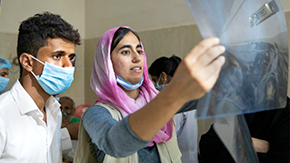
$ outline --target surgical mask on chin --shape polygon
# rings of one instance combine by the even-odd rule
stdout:
[[[9,78],[5,78],[1,76],[0,77],[0,93],[4,91],[7,87],[9,83]]]
[[[143,76],[139,83],[135,84],[132,84],[124,80],[120,77],[117,75],[117,80],[116,78],[117,82],[118,83],[127,90],[133,90],[138,88],[142,85],[144,78]]]
[[[157,82],[156,83],[156,87],[155,88],[159,91],[160,91],[168,84],[164,84],[160,85],[159,84],[161,77],[162,74],[160,74],[160,75]]]
[[[40,63],[44,65],[42,73],[40,77],[39,76],[39,75],[36,76],[31,70],[31,72],[34,76],[40,85],[44,90],[47,93],[51,95],[59,94],[65,92],[70,86],[74,78],[74,72],[75,68],[73,67],[65,67],[65,68],[51,64],[47,62],[44,63],[39,60],[33,56],[31,54],[31,57]]]

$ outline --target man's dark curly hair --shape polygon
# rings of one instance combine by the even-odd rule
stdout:
[[[45,12],[41,14],[35,14],[34,16],[30,17],[22,22],[19,28],[18,39],[17,50],[18,60],[22,53],[27,53],[31,54],[36,57],[37,53],[38,53],[39,49],[49,44],[47,39],[52,38],[50,39],[60,38],[75,44],[76,45],[81,45],[80,39],[80,35],[76,29],[73,29],[73,26],[61,18],[60,15],[53,14],[49,12]],[[22,66],[20,63],[20,77],[22,73]]]

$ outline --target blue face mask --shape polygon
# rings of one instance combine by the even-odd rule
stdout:
[[[39,76],[39,75],[36,76],[31,70],[31,72],[34,76],[40,85],[44,90],[47,93],[51,95],[59,94],[65,92],[70,86],[74,78],[74,72],[75,68],[73,67],[65,67],[65,68],[51,64],[47,62],[44,63],[39,60],[33,56],[30,56],[40,63],[44,65],[42,73],[40,77]]]
[[[165,84],[159,85],[159,82],[161,78],[162,74],[160,74],[160,75],[157,82],[156,83],[156,87],[155,88],[159,91],[160,91],[168,84]]]
[[[0,77],[0,93],[4,91],[7,87],[9,83],[9,78],[5,78],[1,76]]]
[[[168,85],[166,84],[162,84],[164,85],[159,85],[155,87],[158,91],[160,91],[166,86]]]
[[[142,85],[144,78],[143,76],[139,83],[135,84],[132,84],[124,80],[120,77],[117,75],[117,83],[118,83],[127,90],[133,90],[138,88]]]

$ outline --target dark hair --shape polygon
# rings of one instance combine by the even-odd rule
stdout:
[[[49,38],[53,39],[56,38],[60,38],[68,41],[76,45],[80,45],[80,35],[76,29],[73,29],[73,26],[61,18],[60,15],[53,14],[48,12],[44,12],[43,14],[35,14],[34,16],[30,17],[22,22],[19,28],[18,39],[17,49],[18,61],[21,53],[27,53],[32,54],[35,58],[40,48],[44,47],[48,44],[47,39]],[[20,63],[20,77],[22,73],[22,66]]]
[[[127,28],[121,28],[123,27],[119,28],[115,33],[111,44],[111,49],[110,53],[112,53],[112,52],[118,44],[123,38],[127,33],[131,32],[136,36],[140,43],[140,39],[137,33],[132,30]]]
[[[174,55],[169,58],[167,57],[161,57],[157,59],[153,62],[149,68],[149,74],[155,76],[159,76],[163,70],[166,74],[172,77],[174,74],[178,66],[182,59],[177,56]]]

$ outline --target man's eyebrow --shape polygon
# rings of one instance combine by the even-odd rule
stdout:
[[[56,54],[65,55],[67,53],[64,51],[60,50],[58,51],[52,52],[52,54]],[[76,53],[72,53],[70,54],[68,55],[75,55],[76,57]]]
[[[53,54],[63,54],[61,55],[66,54],[66,52],[61,50],[57,51],[51,53]]]

